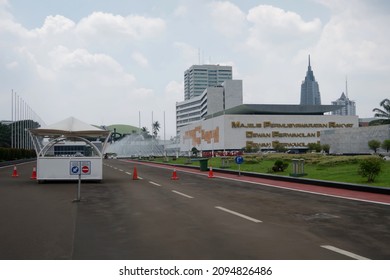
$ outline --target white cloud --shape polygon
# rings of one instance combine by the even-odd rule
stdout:
[[[166,25],[163,19],[157,18],[151,18],[135,15],[130,15],[126,17],[119,15],[114,15],[109,13],[95,12],[90,15],[79,22],[77,26],[77,32],[84,36],[91,37],[108,36],[108,38],[115,37],[119,35],[124,39],[136,39],[138,40],[161,35],[165,31]]]
[[[379,7],[372,7],[369,3],[358,1],[332,1],[326,2],[322,1],[333,12],[329,21],[325,25],[321,36],[313,49],[317,64],[321,66],[317,71],[321,76],[320,85],[323,95],[323,101],[328,102],[339,97],[344,89],[345,77],[348,76],[349,97],[356,101],[358,114],[362,117],[373,117],[372,109],[377,107],[381,100],[388,97],[390,91],[390,87],[383,83],[390,74],[390,67],[387,63],[390,59],[390,38],[383,35],[388,33],[387,28],[390,24],[390,20],[387,12],[378,12]]]
[[[175,9],[173,14],[175,15],[173,16],[180,17],[184,17],[188,15],[188,8],[186,6],[182,5],[179,6]]]
[[[390,68],[384,61],[389,61],[390,57],[390,51],[388,47],[390,40],[388,36],[383,36],[387,31],[387,26],[390,22],[387,15],[377,15],[367,16],[368,10],[363,7],[358,8],[352,5],[350,9],[345,9],[334,15],[326,25],[318,42],[317,48],[328,57],[340,56],[340,60],[337,61],[338,64],[345,72],[363,68],[375,70]]]
[[[19,64],[17,61],[13,61],[11,62],[10,62],[6,64],[6,68],[11,70],[14,69],[18,68]]]
[[[135,124],[130,120],[137,117],[134,112],[146,107],[155,100],[159,100],[154,90],[138,84],[136,78],[128,69],[123,66],[124,61],[113,58],[118,54],[111,50],[115,47],[121,48],[125,46],[131,51],[130,42],[136,40],[138,43],[163,34],[165,30],[165,22],[161,19],[132,15],[127,17],[105,13],[94,13],[76,22],[61,15],[47,16],[42,26],[31,30],[25,28],[11,17],[0,19],[0,42],[5,38],[9,38],[5,44],[0,43],[0,49],[5,55],[0,61],[4,63],[4,67],[0,66],[0,72],[13,70],[17,67],[19,75],[13,77],[20,81],[20,85],[23,89],[23,94],[31,107],[35,109],[48,124],[53,123],[71,115],[91,123],[102,124],[127,121],[128,123]],[[132,56],[143,68],[149,64],[146,56],[136,51],[132,51]],[[30,100],[27,96],[34,96]],[[157,105],[164,105],[162,101]],[[102,45],[98,46],[97,41]]]
[[[252,49],[263,51],[281,51],[281,49],[287,49],[292,48],[292,52],[285,53],[291,57],[291,53],[302,47],[309,45],[319,34],[321,30],[321,22],[318,18],[307,22],[303,20],[301,16],[293,12],[288,11],[269,5],[260,5],[249,10],[247,17],[247,19],[252,25],[250,29],[249,28],[250,35],[247,39],[246,46]]]
[[[0,19],[2,19],[7,18],[11,16],[7,11],[7,10],[9,7],[10,6],[8,0],[0,0]]]
[[[138,52],[133,52],[131,58],[132,56],[132,58],[136,63],[142,67],[148,67],[149,63],[148,60],[142,53]]]
[[[311,32],[316,31],[320,28],[321,24],[320,20],[318,18],[313,20],[314,21],[306,22],[304,21],[301,16],[293,12],[284,10],[273,6],[267,5],[260,5],[251,9],[250,9],[247,17],[248,21],[254,23],[258,28],[262,28],[264,31],[268,28],[273,28],[273,30],[283,30],[299,32]]]
[[[177,102],[182,99],[183,99],[184,93],[184,82],[171,81],[166,85],[164,93],[166,99],[167,98],[173,102]]]
[[[57,16],[50,16],[46,17],[45,21],[42,27],[34,30],[32,32],[37,34],[39,36],[49,36],[63,33],[68,31],[74,29],[75,25],[75,23],[71,20],[65,17],[60,15],[55,15]]]
[[[236,36],[242,33],[245,25],[245,14],[241,11],[239,7],[229,2],[216,1],[209,4],[210,13],[216,30],[226,36],[231,37]]]
[[[179,51],[179,54],[180,58],[184,60],[186,65],[198,64],[199,49],[192,46],[191,45],[184,42],[174,42],[173,45],[173,47]],[[184,68],[183,72],[185,70]]]
[[[56,80],[75,83],[75,89],[84,90],[90,87],[101,87],[105,88],[130,87],[135,83],[135,76],[125,72],[121,65],[111,57],[105,54],[93,54],[84,49],[80,49],[70,50],[63,46],[60,46],[49,53],[51,70],[56,72]],[[93,86],[91,83],[93,80]]]

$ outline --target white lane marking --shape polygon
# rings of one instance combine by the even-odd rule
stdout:
[[[129,172],[126,172],[126,174],[131,175],[133,175]]]
[[[123,172],[122,168],[121,170],[120,168],[119,171]]]
[[[251,221],[256,223],[260,223],[263,221],[258,220],[253,218],[237,212],[218,206],[216,206],[214,207],[218,209],[229,213],[240,217]]]
[[[193,198],[193,197],[180,192],[173,190],[171,191],[182,196],[189,198]]]
[[[137,178],[141,180],[144,178],[138,176]]]
[[[349,257],[354,259],[361,260],[371,260],[369,259],[364,257],[353,253],[330,245],[322,245],[321,247],[325,249],[327,249],[335,252]]]
[[[161,186],[161,185],[152,181],[149,181],[149,183],[154,185],[157,186]]]
[[[118,168],[117,167],[113,167],[113,169],[117,170]]]

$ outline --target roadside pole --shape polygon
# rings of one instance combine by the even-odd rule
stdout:
[[[81,200],[81,171],[78,176],[78,184],[77,193],[77,197],[74,201],[73,199],[73,202],[80,202]]]
[[[78,175],[78,180],[77,193],[77,197],[71,202],[80,202],[81,200],[81,163],[80,161],[70,161],[70,175]]]

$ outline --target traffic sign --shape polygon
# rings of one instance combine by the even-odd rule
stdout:
[[[70,175],[79,175],[80,173],[80,162],[78,161],[71,161],[70,164]]]
[[[85,173],[89,173],[89,167],[87,166],[82,166],[82,170],[81,168],[82,172],[82,173],[87,174]]]
[[[241,175],[240,165],[244,162],[244,158],[241,156],[236,156],[235,159],[236,164],[238,164],[238,176],[242,176]]]
[[[81,171],[83,175],[90,175],[91,173],[91,161],[81,161]]]
[[[70,175],[90,175],[91,173],[91,161],[71,161],[70,164]]]
[[[235,158],[235,162],[238,164],[242,164],[244,160],[245,159],[241,156],[236,156]]]

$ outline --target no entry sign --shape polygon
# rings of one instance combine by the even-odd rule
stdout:
[[[90,172],[90,168],[87,166],[82,166],[82,170],[81,168],[83,174],[89,174]]]
[[[81,161],[81,171],[83,175],[90,175],[91,173],[91,161]]]

